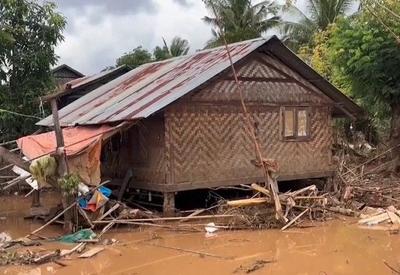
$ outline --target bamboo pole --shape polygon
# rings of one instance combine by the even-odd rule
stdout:
[[[234,65],[230,50],[227,43],[225,36],[224,30],[220,22],[219,14],[216,11],[213,1],[208,1],[208,2],[212,9],[215,16],[217,25],[220,31],[221,38],[223,39],[224,44],[228,57],[234,78],[235,83],[237,87],[240,98],[241,104],[243,110],[245,121],[246,129],[252,138],[256,151],[257,156],[262,166],[262,170],[264,175],[265,180],[265,184],[269,187],[274,202],[276,215],[278,219],[286,223],[286,220],[284,216],[278,194],[277,193],[279,192],[277,182],[271,176],[267,166],[264,161],[261,151],[260,145],[255,134],[254,126],[251,122],[251,118],[244,100],[243,92],[243,88],[238,79],[237,73]]]
[[[46,227],[52,223],[62,215],[70,209],[76,205],[77,205],[77,202],[74,202],[62,211],[49,221],[45,224],[32,232],[26,236],[24,237],[30,237],[28,236],[34,235],[45,228]]]

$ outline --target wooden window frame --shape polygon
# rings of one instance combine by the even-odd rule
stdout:
[[[283,140],[286,141],[309,141],[311,138],[311,108],[307,106],[284,106],[286,107],[281,107],[281,118],[282,116],[281,123],[281,135]],[[304,136],[298,136],[298,112],[301,111],[305,111],[306,113],[306,135]],[[293,135],[291,136],[285,136],[286,119],[285,115],[287,110],[288,110],[292,111],[294,116],[293,121],[294,126],[293,129]]]

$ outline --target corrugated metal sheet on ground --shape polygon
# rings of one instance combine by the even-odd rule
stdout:
[[[191,55],[175,58],[160,62],[145,64],[100,87],[72,103],[59,111],[60,122],[62,126],[100,124],[142,118],[146,117],[161,109],[194,89],[230,66],[228,56],[224,47],[220,47],[209,50],[201,51]],[[261,46],[269,40],[260,38],[229,45],[233,61],[237,62]],[[52,120],[50,116],[37,123],[38,125],[47,126],[52,126]]]

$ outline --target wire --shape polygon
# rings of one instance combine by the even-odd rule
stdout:
[[[20,113],[16,112],[3,109],[0,108],[0,112],[8,113],[11,114],[24,117],[37,119],[39,120],[43,119],[41,117],[30,115]]]

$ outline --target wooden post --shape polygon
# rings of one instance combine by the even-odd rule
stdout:
[[[23,169],[28,172],[30,172],[29,167],[29,162],[24,161],[20,156],[16,154],[11,152],[5,148],[1,146],[0,147],[0,160],[1,160],[8,163],[13,164]],[[32,194],[32,203],[31,207],[40,207],[40,197],[39,192],[38,190],[34,190]]]
[[[64,140],[61,127],[59,121],[57,102],[55,98],[50,100],[52,114],[55,134],[56,138],[57,146],[56,151],[56,155],[58,166],[58,174],[60,178],[68,174],[68,170],[64,148]],[[74,210],[70,209],[64,213],[64,232],[69,233],[73,231],[73,220]],[[62,200],[63,208],[66,209],[71,203],[73,199],[69,196],[65,194],[62,194]]]
[[[166,216],[173,216],[175,213],[175,194],[172,192],[167,192],[163,193],[164,200],[163,203],[163,214]]]

